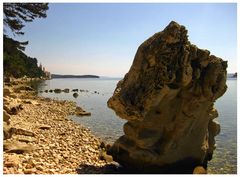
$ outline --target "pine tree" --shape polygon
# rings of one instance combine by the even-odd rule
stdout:
[[[48,3],[5,3],[3,4],[4,20],[4,27],[6,27],[10,28],[13,33],[14,34],[23,35],[24,33],[22,30],[22,29],[25,25],[23,24],[26,22],[31,22],[36,18],[45,18],[47,17],[46,12],[48,9]],[[7,29],[3,30],[6,31],[6,30]]]
[[[45,76],[45,73],[38,67],[37,63],[37,59],[29,57],[23,52],[25,48],[29,41],[21,42],[10,38],[7,34],[3,34],[3,49],[4,53],[3,57],[4,71],[4,76],[22,77],[25,75],[31,77],[38,77]],[[3,18],[4,25],[4,33],[6,33],[8,27],[12,31],[13,35],[22,35],[25,33],[21,30],[25,25],[26,22],[31,22],[37,18],[46,18],[46,12],[48,9],[48,3],[3,3],[4,19]]]

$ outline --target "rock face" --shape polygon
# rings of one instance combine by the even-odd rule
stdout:
[[[157,33],[144,42],[138,49],[131,67],[129,71],[125,76],[123,80],[119,81],[113,95],[108,101],[108,106],[114,110],[118,116],[129,121],[123,126],[125,135],[119,138],[111,147],[110,152],[114,159],[122,165],[129,168],[141,170],[150,173],[192,173],[195,166],[202,166],[207,167],[207,161],[211,160],[215,145],[214,137],[219,133],[220,127],[218,123],[212,119],[218,116],[217,110],[213,108],[215,100],[224,94],[227,88],[226,83],[226,74],[227,62],[213,55],[207,50],[199,49],[188,41],[187,31],[184,26],[179,25],[175,22],[171,22],[162,32]]]

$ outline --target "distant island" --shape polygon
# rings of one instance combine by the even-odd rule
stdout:
[[[233,76],[231,77],[236,78],[237,78],[237,71],[236,74],[235,72]]]
[[[99,76],[95,75],[65,75],[55,74],[51,74],[51,78],[101,78]]]
[[[233,73],[229,73],[227,74],[227,78],[237,78],[237,72]]]

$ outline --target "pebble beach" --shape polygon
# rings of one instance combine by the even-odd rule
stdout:
[[[73,122],[67,117],[75,113],[77,107],[74,102],[53,100],[48,98],[42,98],[37,96],[34,91],[25,86],[19,86],[19,84],[14,85],[4,85],[4,138],[3,145],[4,149],[3,158],[4,162],[3,171],[4,174],[82,174],[86,173],[89,174],[106,173],[109,167],[112,169],[117,164],[104,151],[105,145],[99,138],[94,136],[89,129]]]

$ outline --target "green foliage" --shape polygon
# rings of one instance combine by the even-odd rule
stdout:
[[[8,76],[12,76],[17,78],[25,76],[25,75],[29,77],[38,77],[45,76],[45,74],[40,67],[39,68],[37,64],[37,60],[38,59],[29,57],[20,50],[23,46],[22,47],[23,44],[10,38],[4,35],[4,52],[3,61],[4,71],[4,75],[8,77]]]
[[[32,77],[41,77],[41,76],[45,77],[45,73],[42,70],[37,64],[37,59],[29,57],[23,52],[28,42],[20,42],[13,39],[4,34],[3,45],[3,56],[4,76],[9,77],[7,76],[12,76],[17,78],[25,76]],[[7,28],[11,29],[12,33],[18,35],[22,35],[25,33],[21,30],[25,26],[24,23],[27,22],[32,22],[36,18],[43,18],[47,17],[46,12],[48,9],[48,3],[3,3],[4,20],[3,18],[4,24],[4,29]]]
[[[10,28],[14,34],[18,34],[23,35],[24,33],[25,32],[21,31],[24,26],[24,22],[31,22],[36,18],[46,18],[46,12],[48,9],[48,3],[5,3],[3,4],[4,20],[4,26]]]

